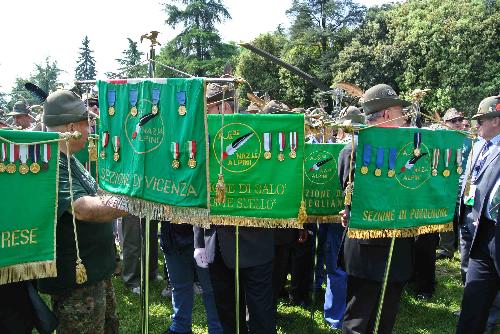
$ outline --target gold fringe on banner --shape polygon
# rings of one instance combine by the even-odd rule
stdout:
[[[140,217],[145,217],[148,213],[152,220],[156,220],[163,221],[168,220],[176,224],[182,224],[182,223],[204,227],[209,227],[209,210],[206,208],[171,206],[122,195],[114,194],[108,192],[101,189],[98,192],[98,196],[109,206],[128,212],[133,215]],[[110,195],[114,199],[110,201],[108,199]]]
[[[318,216],[316,216],[318,215],[308,215],[307,218],[307,223],[317,223],[315,222],[322,223],[341,223],[341,216],[339,215]]]
[[[56,261],[55,260],[51,261],[48,261],[18,264],[6,267],[0,268],[0,285],[3,284],[22,281],[27,280],[44,278],[51,277],[56,277],[57,275]]]
[[[293,218],[287,219],[261,218],[255,217],[226,216],[210,216],[210,223],[215,225],[238,226],[251,227],[274,228],[303,228],[303,226],[298,219]]]
[[[348,235],[350,238],[359,239],[387,238],[397,237],[396,238],[414,237],[422,234],[435,233],[447,232],[453,230],[453,224],[452,222],[443,224],[420,226],[411,228],[395,229],[367,230],[348,228]]]

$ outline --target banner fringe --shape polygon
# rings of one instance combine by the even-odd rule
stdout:
[[[218,215],[216,216],[210,216],[210,223],[215,225],[236,226],[252,227],[273,228],[303,228],[303,224],[300,223],[298,219],[294,218],[286,219],[264,218],[252,217],[228,216],[222,216]]]
[[[348,238],[361,239],[386,238],[390,238],[394,237],[398,238],[413,237],[424,234],[433,233],[439,233],[444,232],[453,231],[453,222],[451,222],[444,224],[428,225],[409,228],[397,229],[368,230],[356,229],[348,228]]]
[[[329,215],[325,216],[311,215],[308,214],[307,219],[307,223],[317,223],[315,222],[322,223],[341,223],[341,216],[339,215]]]
[[[131,214],[140,217],[145,217],[146,215],[150,215],[151,219],[162,221],[168,220],[172,223],[177,224],[187,224],[199,226],[205,228],[209,228],[209,211],[207,208],[189,207],[184,207],[165,205],[127,196],[128,195],[116,194],[110,193],[104,190],[100,189],[98,191],[98,196],[102,198],[106,196],[112,196],[117,200],[106,203],[107,205],[130,213]]]
[[[10,283],[34,279],[38,279],[57,276],[56,259],[48,261],[18,264],[0,268],[0,285]]]

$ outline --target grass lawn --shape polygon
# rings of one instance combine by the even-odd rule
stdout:
[[[428,302],[418,300],[412,296],[411,285],[404,294],[394,330],[394,334],[419,333],[445,334],[455,332],[457,318],[451,313],[459,308],[461,300],[462,288],[461,286],[458,253],[453,261],[446,260],[438,261],[437,268],[437,286],[435,296]],[[310,310],[288,304],[282,300],[279,305],[279,314],[277,322],[278,333],[341,333],[327,327],[323,321],[322,308],[322,301],[317,302],[314,314],[314,321],[310,321]],[[124,286],[120,278],[114,278],[114,284],[118,306],[118,310],[120,321],[121,333],[140,334],[140,301],[139,296],[131,293]],[[150,317],[149,328],[151,334],[161,334],[167,329],[172,313],[171,300],[161,297],[161,291],[164,287],[164,283],[153,282],[150,289]],[[195,308],[193,314],[193,332],[198,334],[207,333],[205,314],[203,304],[200,296],[195,296]]]

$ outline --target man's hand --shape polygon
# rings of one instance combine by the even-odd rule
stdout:
[[[202,268],[208,268],[208,263],[205,248],[195,248],[194,253],[194,258],[195,260],[197,265]]]
[[[305,243],[307,241],[308,237],[308,231],[304,229],[299,231],[299,235],[298,242],[301,243]]]
[[[341,217],[341,223],[344,228],[346,228],[348,226],[349,222],[350,210],[347,208],[343,210],[339,212],[339,213]]]

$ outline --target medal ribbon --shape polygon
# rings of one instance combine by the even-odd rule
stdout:
[[[459,147],[456,151],[456,159],[457,167],[461,167],[462,165],[462,159],[463,161],[462,154],[462,149],[460,148]]]
[[[117,154],[118,153],[120,146],[120,137],[118,136],[114,136],[113,139],[114,150]]]
[[[370,164],[371,156],[371,144],[364,144],[363,149],[363,164],[364,166],[368,166]]]
[[[27,162],[28,156],[28,145],[24,144],[20,145],[20,150],[19,155],[21,163],[25,164]]]
[[[196,141],[188,141],[189,151],[189,157],[192,159],[194,159],[196,154]]]
[[[448,169],[451,156],[451,149],[446,149],[445,152],[445,169]]]
[[[264,133],[263,136],[264,146],[264,150],[267,152],[271,150],[272,140],[272,134],[270,133]]]
[[[108,144],[109,140],[109,134],[108,132],[104,132],[102,136],[101,142],[101,146],[103,150]]]
[[[180,91],[176,93],[177,103],[178,101],[179,105],[183,105],[183,107],[186,103],[186,92],[184,91]]]
[[[174,160],[178,160],[179,158],[179,143],[175,142],[172,142],[172,152]]]
[[[383,164],[384,154],[384,148],[379,148],[377,149],[376,158],[376,168],[381,169]]]
[[[7,156],[7,145],[6,143],[2,143],[1,146],[1,162],[4,162],[6,160]]]
[[[113,106],[115,105],[116,97],[116,91],[114,90],[108,90],[107,94],[107,98],[108,104],[109,106]]]
[[[39,146],[38,144],[34,144],[29,146],[29,153],[30,159],[33,163],[37,163],[39,159]]]
[[[290,132],[290,147],[292,151],[296,151],[297,145],[297,132]]]
[[[10,146],[10,155],[9,157],[10,163],[15,163],[19,156],[19,146],[11,143]]]
[[[153,88],[152,93],[152,101],[153,105],[157,105],[159,100],[160,94],[160,89],[156,87],[157,88]]]
[[[51,151],[50,144],[44,144],[43,155],[43,162],[48,163],[50,159],[51,153]]]
[[[397,154],[397,149],[395,148],[390,148],[389,151],[389,169],[394,171],[396,162]]]
[[[438,169],[439,159],[440,153],[440,149],[436,148],[433,151],[433,155],[432,168],[436,170]]]
[[[283,152],[285,148],[286,143],[285,138],[285,136],[283,132],[279,132],[279,148],[280,152]]]
[[[418,132],[417,132],[415,133],[414,134],[414,147],[416,148],[420,148],[421,142],[421,140],[422,134]]]
[[[138,97],[138,92],[137,88],[131,88],[129,92],[129,101],[132,107],[136,106]]]

